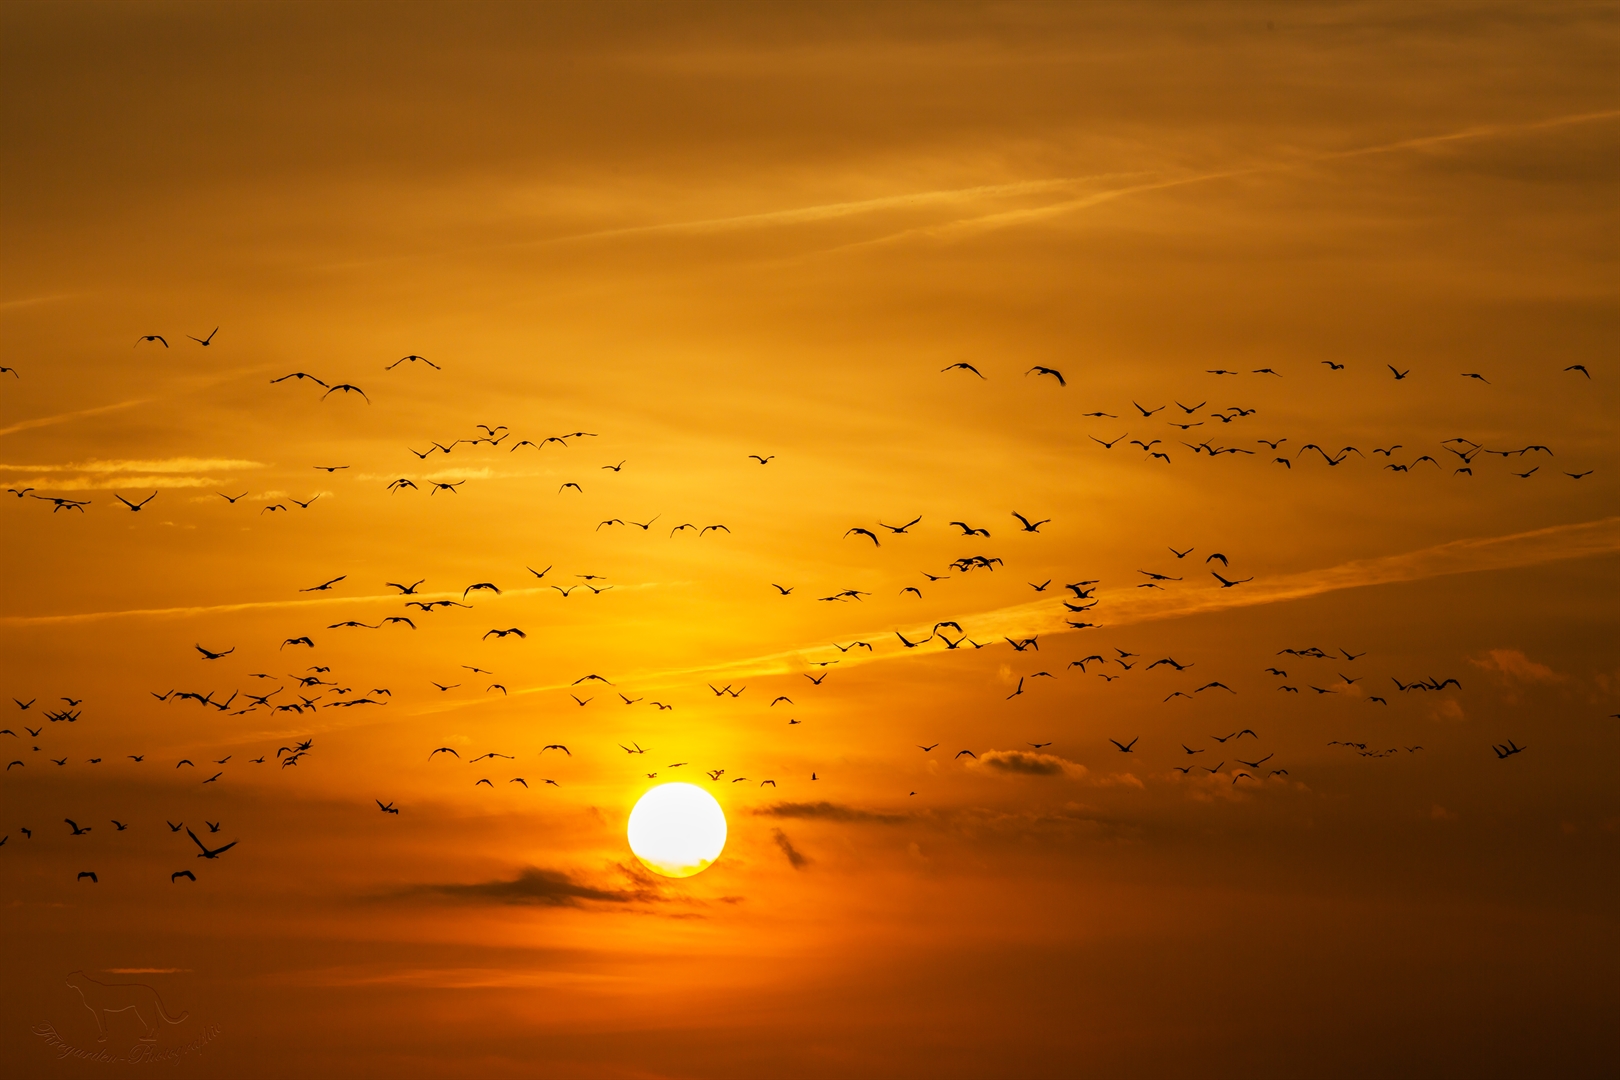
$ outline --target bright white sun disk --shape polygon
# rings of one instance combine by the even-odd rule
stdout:
[[[718,858],[726,842],[727,828],[724,813],[715,798],[700,787],[686,783],[665,783],[650,789],[638,800],[629,817],[627,832],[630,847],[639,860],[656,873],[670,877],[689,877],[702,871]]]

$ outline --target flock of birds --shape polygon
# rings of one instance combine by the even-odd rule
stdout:
[[[1209,694],[1237,694],[1222,678],[1181,677],[1197,664],[1170,656],[1151,658],[1115,645],[1042,668],[1040,636],[976,640],[959,620],[941,620],[924,636],[910,637],[896,629],[897,646],[905,653],[936,643],[941,650],[1004,648],[1039,668],[1018,674],[1008,702],[1031,692],[1039,680],[1063,678],[1074,670],[1110,683],[1122,679],[1172,676],[1180,681],[1163,683],[1165,704]],[[393,698],[392,690],[339,677],[328,664],[309,664],[296,673],[250,672],[251,686],[229,691],[172,688],[150,693],[157,701],[178,706],[187,704],[233,717],[253,715],[311,717],[323,709],[386,706]],[[1315,646],[1282,648],[1266,671],[1280,694],[1351,697],[1375,707],[1388,707],[1387,697],[1369,692],[1368,675],[1348,673],[1366,654],[1341,648],[1330,651]],[[313,654],[326,632],[417,630],[419,620],[445,609],[473,610],[477,596],[502,596],[502,586],[491,580],[469,583],[457,594],[424,594],[425,577],[411,582],[384,582],[402,604],[401,611],[371,622],[349,617],[280,641],[274,655]],[[1182,775],[1262,783],[1291,774],[1270,752],[1258,753],[1264,741],[1253,729],[1208,735],[1214,746],[1179,744],[1185,764],[1171,767]],[[9,760],[4,772],[27,767],[68,768],[69,757],[54,757],[44,748],[51,725],[74,725],[84,718],[82,698],[63,696],[64,708],[42,707],[34,714],[37,699],[12,698],[24,719],[22,735],[7,726],[0,733],[32,748]],[[1256,456],[1257,451],[1208,439],[1192,442],[1194,428],[1217,424],[1223,429],[1256,415],[1256,408],[1237,406],[1206,411],[1208,400],[1192,405],[1174,402],[1179,411],[1163,422],[1180,432],[1172,439],[1195,454]],[[452,455],[463,445],[513,453],[597,438],[596,433],[582,431],[516,440],[506,425],[477,425],[475,433],[445,441],[430,440],[426,450],[406,448],[420,462],[435,454]],[[1035,594],[1052,595],[1071,634],[1063,638],[1065,648],[1089,639],[1077,632],[1098,631],[1099,579],[1088,578],[1053,586],[1053,580],[1026,583]],[[1466,437],[1444,440],[1435,450],[1453,456],[1453,475],[1471,476],[1476,461],[1554,454],[1545,444],[1494,450]],[[567,693],[577,707],[586,708],[610,690],[622,707],[642,706],[672,712],[675,704],[632,695],[602,674],[588,673],[574,680]],[[1239,588],[1255,579],[1232,569],[1233,559],[1223,552],[1209,552],[1187,564],[1195,549],[1171,547],[1175,567],[1194,569],[1199,580],[1206,573],[1219,589]],[[1291,458],[1282,449],[1288,438],[1258,439],[1277,463],[1290,469],[1313,451],[1330,468],[1365,454],[1353,445],[1332,452],[1313,442],[1303,443]],[[549,578],[553,565],[540,570],[525,565],[527,587],[553,589],[565,598],[581,588],[597,596],[615,587],[601,575],[586,572],[565,583]],[[850,525],[843,538],[878,548],[923,526],[920,514],[898,525],[882,521]],[[993,574],[1007,566],[1001,557],[974,553],[922,574],[929,583],[980,572]],[[363,388],[348,382],[330,382],[301,370],[271,380],[271,384],[316,387],[323,401],[335,395],[372,401]],[[492,772],[504,762],[518,763],[521,755],[494,748],[464,760],[456,747],[439,745],[425,755],[430,763],[488,764],[479,773]],[[838,654],[807,661],[808,692],[822,686],[833,667],[854,650],[875,656],[873,641],[832,642]],[[295,767],[313,753],[314,737],[305,737],[241,761],[253,766]],[[1107,439],[1089,436],[1107,452],[1123,442],[1140,450],[1150,460],[1172,461],[1165,437],[1131,437],[1128,431]],[[488,668],[463,663],[466,673],[454,682],[428,681],[438,695],[471,689],[462,678],[489,677],[482,694],[509,693]],[[1405,681],[1390,675],[1396,694],[1441,694],[1462,687],[1456,678],[1423,677]],[[456,495],[467,481],[415,481],[402,475],[385,485],[390,493],[427,490],[429,495]],[[1165,591],[1187,582],[1188,572],[1172,573],[1163,566],[1139,570],[1135,589]],[[235,753],[204,759],[203,767],[186,757],[172,767],[210,773],[198,783],[204,787],[224,781]],[[213,848],[183,822],[164,822],[171,834],[187,833],[201,860],[216,861],[236,846],[236,839]],[[66,510],[83,513],[94,501],[12,487],[11,495],[53,503],[52,514]],[[531,775],[468,777],[472,788],[519,785],[563,786],[557,778]],[[1409,461],[1394,462],[1395,452],[1407,449],[1399,443],[1370,450],[1386,459],[1389,472],[1409,472],[1422,465],[1443,468],[1433,454],[1418,454]],[[1371,759],[1422,751],[1421,745],[1383,748],[1358,741],[1334,740],[1330,744]],[[956,519],[942,525],[960,540],[990,540],[994,524]],[[777,788],[776,778],[729,774],[726,768],[703,768],[710,783],[747,783]],[[723,523],[682,522],[669,528],[668,539],[689,531],[699,537],[732,531]],[[238,646],[197,643],[193,646],[202,663],[211,664],[235,655]],[[1052,520],[1011,510],[1015,533],[1038,535]],[[495,626],[468,634],[480,641],[527,638],[524,628]],[[594,530],[617,527],[651,530],[661,514],[642,522],[614,517],[601,521]],[[860,602],[872,593],[849,587],[815,599],[829,603]],[[157,497],[156,491],[139,499],[114,493],[118,508],[139,513]],[[1061,390],[1069,384],[1059,369],[1036,365],[1025,376],[1052,380]],[[748,686],[706,684],[716,699],[740,700]],[[425,357],[413,353],[386,365],[386,372],[407,365],[443,370]],[[345,573],[297,591],[301,593],[330,593],[349,579]],[[1136,755],[1141,736],[1106,739],[1118,754]],[[534,756],[542,762],[550,752],[565,760],[574,757],[568,744],[545,743]],[[1517,756],[1527,749],[1511,740],[1491,748],[1499,760]],[[649,780],[692,765],[682,760],[643,772]],[[95,828],[66,817],[69,838],[87,837]],[[649,751],[634,742],[615,746],[638,764]],[[959,361],[941,370],[987,378],[975,365]],[[1138,420],[1149,421],[1169,405],[1148,407],[1132,401]],[[397,817],[402,811],[395,800],[374,799],[378,813]],[[171,347],[163,334],[142,334],[135,344]],[[786,704],[791,712],[795,700],[783,692],[770,699],[767,711]],[[794,596],[799,586],[768,582],[779,598]],[[981,751],[963,747],[951,759],[979,761]],[[173,870],[170,882],[197,881],[193,870]],[[321,464],[312,467],[330,475],[350,469],[348,464]],[[756,453],[747,457],[759,467],[769,466],[777,455]],[[203,348],[210,347],[219,328],[202,337],[186,335]],[[1041,755],[1052,741],[1026,741],[1032,755]],[[258,513],[287,512],[284,502],[267,502]],[[248,494],[215,493],[233,507]],[[123,754],[135,766],[146,764],[149,753]],[[1118,420],[1117,414],[1096,409],[1085,417]],[[557,493],[584,492],[580,482],[567,482]],[[1590,379],[1592,374],[1578,363],[1563,370]],[[99,883],[98,872],[85,869],[77,880]],[[1249,374],[1283,378],[1274,368],[1259,368]],[[1405,381],[1412,373],[1389,366],[1395,381]],[[1216,377],[1238,376],[1236,370],[1212,369],[1207,373]],[[923,596],[920,587],[908,584],[899,595]],[[128,831],[130,823],[113,819],[114,834]],[[942,744],[916,744],[921,753],[932,754]],[[1482,373],[1464,372],[1461,377],[1489,384]],[[25,841],[32,840],[35,830],[25,825],[18,830]],[[1538,465],[1515,475],[1528,480],[1540,470]],[[319,495],[305,501],[287,500],[306,511]],[[1591,474],[1588,469],[1565,473],[1577,481]],[[626,460],[599,467],[618,474]],[[31,713],[44,719],[38,728],[27,723]],[[220,832],[219,822],[206,822],[210,835]],[[93,767],[105,763],[100,755],[84,762]],[[0,367],[0,373],[21,377],[13,367]],[[1346,365],[1322,361],[1335,373]],[[1211,767],[1204,754],[1223,758]],[[787,726],[799,725],[800,719],[788,716]],[[0,837],[0,847],[10,841],[10,833]]]

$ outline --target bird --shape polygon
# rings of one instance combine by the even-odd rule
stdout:
[[[1226,579],[1219,574],[1212,571],[1212,576],[1216,578],[1222,588],[1229,588],[1255,580],[1252,576],[1249,578],[1233,580]]]
[[[867,529],[859,527],[851,527],[844,535],[846,538],[852,535],[864,536],[872,541],[875,546],[881,546],[879,539],[873,532]]]
[[[76,836],[83,835],[93,830],[91,826],[81,827],[71,819],[64,818],[65,823],[69,824],[72,831],[71,835]]]
[[[977,368],[970,364],[965,362],[958,362],[941,369],[942,373],[957,369],[962,369],[970,372],[982,379],[986,378]]]
[[[426,359],[425,357],[413,354],[401,358],[390,364],[385,366],[385,371],[391,371],[401,363],[410,362],[414,363],[419,362],[424,363],[435,370],[442,370],[440,366]]]
[[[201,346],[206,347],[210,345],[213,338],[217,333],[219,328],[217,325],[215,329],[208,334],[206,338],[199,338],[192,335],[187,335],[189,339],[198,342]]]
[[[776,455],[767,455],[763,456],[756,454],[751,454],[747,456],[756,461],[761,465],[767,465],[771,459],[772,461]]]
[[[1048,367],[1036,365],[1025,372],[1026,377],[1031,374],[1050,376],[1056,379],[1061,387],[1066,387],[1066,382],[1062,374],[1058,370]]]
[[[136,347],[143,342],[156,342],[161,344],[166,348],[170,347],[163,335],[153,334],[139,336],[134,346]]]
[[[468,594],[473,591],[492,591],[497,595],[501,595],[501,590],[494,584],[490,582],[480,582],[468,586],[464,591],[463,597],[465,601]]]
[[[1591,378],[1590,373],[1584,365],[1580,364],[1573,364],[1563,369],[1565,372],[1578,371],[1590,380]]]
[[[1489,384],[1489,380],[1485,378],[1482,374],[1476,373],[1461,373],[1461,377],[1470,378]]]
[[[777,589],[781,596],[788,596],[793,592],[796,587],[788,587],[774,583],[770,583],[773,588]]]
[[[1345,364],[1341,363],[1336,363],[1329,360],[1325,360],[1320,362],[1330,367],[1331,370],[1342,370],[1345,368]]]
[[[902,526],[892,526],[878,521],[879,526],[887,529],[896,534],[905,534],[907,530],[919,523],[922,520],[920,515]]]
[[[201,653],[205,660],[216,660],[234,653],[235,647],[222,651],[212,651],[203,647],[199,644],[193,645],[199,653]]]
[[[216,859],[223,853],[236,845],[239,841],[233,841],[219,848],[209,849],[196,835],[193,831],[187,828],[188,835],[202,851],[197,857],[209,859]]]
[[[294,638],[290,638],[283,641],[280,648],[284,648],[288,645],[304,645],[313,648],[314,644],[313,640],[308,636],[301,636]]]
[[[318,465],[313,467],[314,469],[328,472],[329,475],[341,470],[351,468],[347,465],[333,466],[324,466]]]
[[[98,883],[99,880],[96,873],[92,871],[83,871],[78,873],[76,880],[82,880],[87,877],[94,883]]]
[[[1087,436],[1101,445],[1106,449],[1112,449],[1113,446],[1126,437],[1128,432],[1110,441],[1099,439],[1094,436]]]
[[[1410,374],[1410,369],[1403,371],[1398,370],[1392,365],[1387,365],[1397,381],[1403,380]]]
[[[358,393],[369,404],[369,398],[362,389],[357,386],[346,383],[331,385],[322,396],[321,400],[325,400],[331,393],[342,391],[346,394],[351,393]]]
[[[346,575],[340,575],[340,576],[329,580],[315,586],[297,590],[301,592],[328,591],[337,583],[346,579]]]
[[[1162,411],[1166,406],[1162,406],[1149,410],[1133,400],[1132,404],[1134,405],[1144,418],[1150,417],[1158,412]]]
[[[965,749],[957,752],[955,756],[954,754],[953,760],[958,759],[965,755],[977,761],[977,755],[970,750]]]
[[[1132,753],[1134,745],[1139,741],[1139,736],[1134,738],[1128,743],[1121,743],[1117,740],[1111,738],[1108,740],[1119,749],[1122,753]]]
[[[1042,519],[1032,523],[1028,518],[1017,512],[1012,512],[1012,516],[1016,517],[1022,524],[1022,531],[1032,533],[1038,532],[1041,525],[1048,523],[1052,519]]]
[[[151,495],[137,503],[132,502],[121,495],[114,493],[114,497],[124,504],[133,512],[137,512],[146,504],[156,497],[157,492],[155,490]]]
[[[171,875],[171,884],[176,882],[181,878],[185,878],[190,880],[195,883],[196,879],[194,873],[189,870],[174,871]]]
[[[1566,472],[1565,475],[1573,479],[1578,480],[1591,474],[1593,470],[1588,470],[1578,473],[1574,473]]]

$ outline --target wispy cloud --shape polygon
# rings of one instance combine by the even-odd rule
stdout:
[[[21,421],[0,429],[0,436],[3,436],[78,419],[100,415],[147,403],[151,398],[139,398],[121,402]]]
[[[1470,658],[1470,662],[1480,668],[1494,673],[1510,681],[1530,683],[1554,683],[1566,681],[1567,677],[1544,664],[1530,659],[1520,649],[1490,649],[1482,658]]]
[[[795,869],[801,869],[810,862],[809,858],[797,850],[783,831],[779,828],[773,830],[773,839]]]
[[[21,465],[0,463],[0,471],[44,473],[69,473],[112,474],[139,473],[164,474],[252,469],[266,467],[261,463],[247,460],[231,459],[176,457],[163,459],[93,459],[88,461],[53,465]]]
[[[633,876],[627,888],[607,888],[583,883],[564,872],[528,866],[514,878],[462,884],[426,884],[415,886],[395,894],[395,898],[426,897],[552,907],[582,907],[585,901],[619,904],[659,900],[660,896],[650,883]]]
[[[756,815],[770,817],[884,824],[897,824],[907,820],[907,815],[867,810],[823,801],[814,803],[792,802],[776,803],[753,811]]]
[[[94,460],[61,464],[18,464],[0,463],[0,475],[5,475],[7,485],[63,491],[129,488],[179,489],[211,487],[223,482],[213,476],[197,475],[212,471],[229,472],[265,468],[263,464],[247,460],[190,458]]]
[[[1043,776],[1072,775],[1084,775],[1087,771],[1084,766],[1054,755],[1020,750],[989,750],[979,756],[976,767],[1017,774]]]

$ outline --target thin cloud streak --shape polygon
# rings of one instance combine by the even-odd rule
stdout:
[[[100,415],[148,403],[152,398],[139,398],[101,406],[22,421],[0,429],[0,436],[3,436],[78,419]]]
[[[1422,580],[1448,575],[1515,568],[1620,552],[1620,515],[1608,518],[1494,537],[1462,539],[1407,553],[1357,560],[1228,589],[1203,589],[1184,597],[1146,597],[1136,590],[1106,590],[1098,614],[1106,612],[1107,628],[1173,619],[1224,610],[1284,602],[1351,588]],[[76,623],[118,618],[177,618],[238,611],[399,601],[399,594],[359,595],[29,616],[0,616],[0,626],[27,626]],[[757,656],[693,667],[626,673],[622,680],[644,687],[662,686],[688,676],[724,673],[741,676],[778,674],[799,671],[803,654],[822,648],[819,643]],[[1068,631],[1065,618],[1051,611],[1049,602],[1036,601],[968,616],[975,633],[1014,636]],[[854,667],[903,654],[896,645],[884,645],[870,656],[846,657],[844,667]],[[505,590],[503,596],[527,596],[545,592],[545,586]],[[510,691],[515,696],[565,688],[562,683]],[[458,592],[418,593],[428,599],[459,598]],[[887,628],[856,633],[880,640],[891,632]],[[907,636],[926,637],[930,628],[912,626]],[[449,710],[473,703],[462,702],[442,707]]]
[[[1620,552],[1620,515],[1609,518],[1494,537],[1462,539],[1407,553],[1358,560],[1232,588],[1203,589],[1186,596],[1146,597],[1138,590],[1103,590],[1097,615],[1107,617],[1107,628],[1187,617],[1212,612],[1288,601],[1351,588],[1422,580],[1449,575],[1515,568]],[[1034,602],[983,612],[958,620],[972,623],[975,634],[1015,636],[1068,632],[1067,619],[1051,610],[1050,601]],[[816,644],[732,662],[638,676],[641,683],[696,674],[765,675],[796,671],[793,661],[822,646]],[[843,667],[849,668],[910,653],[891,642],[870,655],[845,657]],[[924,625],[898,628],[909,637],[927,637],[931,627]],[[893,628],[862,631],[857,635],[881,641]]]
[[[1482,126],[1459,131],[1410,138],[1372,146],[1311,154],[1294,159],[1180,177],[1096,192],[1047,206],[997,212],[913,228],[824,250],[821,255],[893,243],[921,236],[943,237],[958,232],[1017,226],[1104,204],[1125,196],[1259,174],[1289,171],[1308,164],[1398,152],[1447,143],[1505,136],[1620,117],[1620,110],[1605,110],[1524,123]]]

